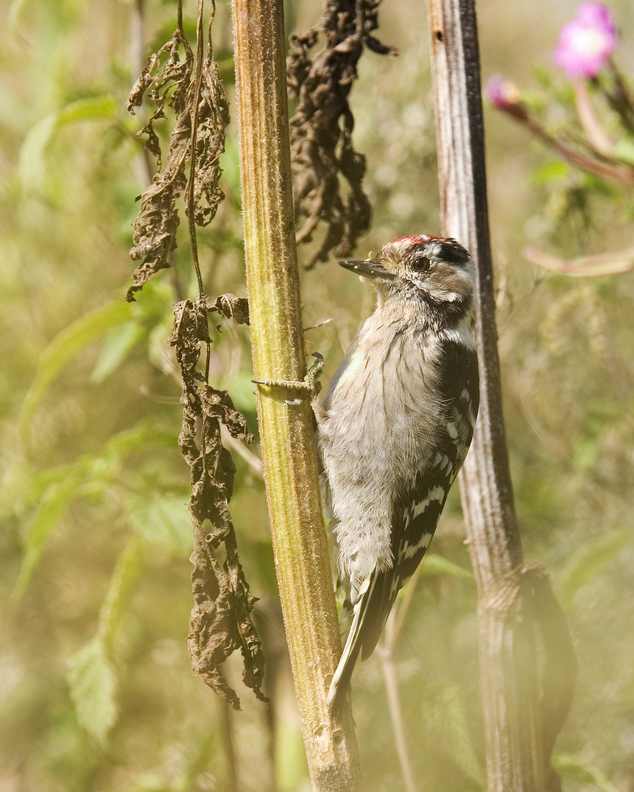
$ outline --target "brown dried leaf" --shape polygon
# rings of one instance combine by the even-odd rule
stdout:
[[[161,150],[152,122],[164,116],[167,99],[176,116],[164,172],[157,174],[141,198],[141,209],[133,225],[132,259],[143,262],[136,268],[126,299],[134,301],[134,294],[159,270],[169,266],[169,258],[176,245],[176,233],[179,222],[176,201],[187,188],[186,205],[190,220],[190,242],[200,290],[199,301],[184,300],[174,306],[174,323],[170,342],[175,348],[182,377],[183,422],[178,444],[191,472],[192,495],[188,504],[194,532],[192,587],[194,600],[187,643],[195,672],[233,707],[240,708],[238,697],[222,676],[222,663],[238,648],[244,657],[243,681],[262,699],[263,661],[261,643],[249,616],[256,600],[250,593],[238,558],[236,538],[229,510],[235,471],[233,460],[221,442],[221,424],[225,425],[232,436],[245,442],[253,442],[245,420],[226,392],[212,388],[199,369],[201,350],[211,344],[206,314],[214,310],[241,323],[248,322],[248,302],[227,294],[211,302],[205,295],[197,256],[196,225],[207,225],[214,217],[223,194],[218,185],[221,172],[218,162],[224,150],[225,128],[229,121],[228,105],[211,52],[211,29],[215,8],[210,17],[207,57],[201,33],[203,4],[199,2],[196,69],[192,52],[182,30],[182,8],[178,5],[179,27],[168,43],[150,57],[129,98],[128,107],[132,113],[148,93],[156,109],[142,131],[148,134],[147,147],[156,155],[160,166]],[[223,542],[226,561],[221,567],[215,554]]]
[[[260,641],[250,618],[255,599],[250,593],[238,558],[236,538],[229,511],[229,501],[232,495],[235,469],[231,456],[221,443],[220,424],[224,424],[233,436],[246,442],[252,441],[245,419],[236,409],[227,393],[210,387],[197,368],[203,346],[209,343],[207,312],[211,310],[244,312],[243,302],[231,295],[224,295],[214,302],[204,299],[194,302],[186,300],[175,305],[173,331],[169,341],[175,348],[182,375],[183,423],[178,443],[191,471],[192,496],[188,505],[194,529],[194,551],[191,557],[194,568],[192,575],[194,606],[191,614],[188,641],[193,667],[203,680],[235,708],[239,708],[239,699],[222,675],[221,664],[237,649],[241,650],[244,661],[243,681],[262,699],[263,655]],[[218,563],[215,553],[223,542],[226,558],[224,568]]]
[[[133,302],[135,293],[159,270],[169,267],[169,256],[176,246],[176,233],[179,223],[176,201],[186,188],[187,184],[185,169],[189,156],[191,131],[189,110],[187,108],[179,117],[170,138],[167,165],[164,172],[155,175],[152,183],[141,196],[141,208],[133,224],[133,238],[134,246],[130,252],[131,258],[136,261],[143,260],[133,273],[134,284],[129,288],[125,299]]]
[[[219,186],[219,180],[222,172],[217,162],[224,151],[225,137],[225,129],[230,120],[228,103],[219,76],[217,65],[208,55],[202,66],[203,70],[198,115],[198,122],[196,138],[196,175],[194,189],[195,221],[198,226],[206,226],[213,218],[224,195]]]
[[[347,255],[370,226],[371,208],[362,183],[366,168],[365,159],[352,145],[353,117],[349,104],[349,94],[357,73],[357,66],[364,45],[378,54],[394,54],[395,50],[380,43],[371,33],[378,27],[378,0],[326,0],[322,15],[317,25],[306,33],[291,35],[287,65],[289,97],[298,99],[297,109],[290,123],[293,178],[296,214],[307,218],[297,236],[297,242],[309,242],[320,221],[324,220],[328,227],[322,243],[309,259],[306,267],[311,267],[319,260],[325,261],[331,249],[339,256]],[[320,33],[326,37],[325,48],[314,56],[309,53],[316,44]],[[349,184],[349,196],[343,200],[339,175]]]
[[[214,301],[207,300],[206,309],[209,313],[215,311],[221,313],[228,318],[233,318],[237,324],[249,324],[249,306],[247,298],[239,298],[232,294],[225,294],[220,296]]]
[[[157,166],[161,168],[161,151],[158,137],[152,124],[155,120],[165,118],[165,103],[171,91],[172,93],[169,103],[178,117],[187,107],[187,96],[193,65],[193,52],[182,30],[177,28],[172,37],[158,52],[150,55],[142,73],[136,82],[128,98],[127,108],[133,115],[135,108],[140,107],[147,91],[155,107],[154,112],[139,134],[148,134],[147,147],[157,158]],[[161,60],[169,52],[165,65],[161,66]],[[183,59],[181,59],[181,47],[183,51]]]
[[[176,122],[171,135],[165,170],[155,175],[152,183],[141,196],[141,209],[133,224],[133,247],[130,253],[132,260],[142,261],[133,274],[133,285],[128,289],[126,300],[133,301],[134,295],[159,270],[169,267],[169,258],[176,246],[176,236],[179,220],[176,202],[188,186],[187,165],[191,162],[192,137],[192,120],[196,91],[196,83],[192,50],[182,31],[178,28],[172,38],[156,53],[152,55],[129,97],[128,108],[132,111],[141,104],[146,93],[154,103],[155,111],[142,131],[148,134],[147,146],[157,157],[160,168],[161,153],[159,141],[152,124],[156,119],[165,117],[165,105],[170,95],[169,103],[176,115]],[[201,226],[209,224],[224,196],[219,186],[220,173],[219,160],[224,151],[225,129],[229,121],[228,103],[209,47],[207,56],[195,65],[196,78],[200,69],[200,93],[198,102],[195,149],[195,169],[193,199],[195,223]],[[167,60],[162,67],[160,62],[167,55]],[[185,57],[181,61],[181,48]]]

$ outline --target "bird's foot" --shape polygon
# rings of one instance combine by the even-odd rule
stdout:
[[[277,388],[300,392],[309,394],[313,400],[317,397],[321,389],[321,384],[318,378],[324,366],[324,357],[318,352],[313,352],[313,356],[316,360],[309,368],[306,375],[302,381],[275,379],[254,379],[251,381],[258,385],[271,388]],[[287,405],[297,405],[301,403],[301,397],[293,400],[285,400]]]

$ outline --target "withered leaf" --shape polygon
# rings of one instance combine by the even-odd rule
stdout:
[[[194,604],[190,619],[188,643],[194,671],[232,706],[239,708],[239,698],[225,680],[221,669],[222,663],[238,648],[244,660],[243,680],[261,700],[264,665],[261,643],[250,618],[255,599],[250,593],[239,561],[236,537],[229,510],[229,503],[233,490],[235,468],[230,455],[221,443],[220,425],[224,424],[233,436],[246,442],[252,441],[244,416],[236,409],[227,393],[210,387],[197,367],[203,347],[210,341],[206,314],[212,309],[230,315],[236,306],[244,319],[245,305],[233,295],[224,295],[213,302],[204,298],[195,302],[186,300],[175,305],[173,331],[169,341],[175,348],[182,375],[183,424],[179,439],[180,449],[190,468],[192,491],[189,508],[194,531],[194,549],[191,559],[194,566],[192,577]],[[226,559],[222,568],[215,556],[221,542],[224,546]]]
[[[222,172],[218,164],[219,159],[224,151],[225,137],[225,129],[230,120],[228,103],[220,79],[216,63],[208,56],[202,66],[202,77],[196,138],[196,176],[194,186],[195,219],[198,226],[206,226],[213,218],[224,195],[219,186],[219,180]]]
[[[214,301],[207,300],[206,308],[209,313],[215,311],[221,313],[228,318],[233,318],[237,324],[249,324],[249,307],[247,298],[239,298],[232,294],[223,294]]]
[[[187,186],[185,167],[188,160],[190,144],[190,121],[189,112],[183,112],[179,117],[170,138],[167,164],[164,171],[155,175],[152,184],[146,189],[141,197],[141,208],[133,224],[133,238],[134,246],[129,253],[133,260],[142,262],[133,273],[133,284],[128,290],[125,298],[129,301],[134,300],[134,294],[159,270],[169,267],[169,256],[176,246],[176,233],[179,223],[176,202]]]
[[[340,256],[349,254],[359,239],[369,228],[371,220],[371,206],[363,188],[363,179],[366,169],[365,158],[353,149],[352,138],[354,120],[349,103],[349,94],[357,73],[357,65],[364,46],[379,54],[394,54],[395,50],[380,43],[372,34],[378,26],[378,0],[326,0],[321,18],[315,27],[303,34],[292,34],[287,62],[288,88],[290,97],[299,101],[290,125],[293,179],[296,215],[307,217],[297,236],[298,243],[311,241],[313,233],[322,220],[327,226],[324,238],[307,263],[309,269],[319,260],[326,260],[331,249]],[[311,55],[321,33],[325,38],[325,47],[321,52]],[[347,182],[350,194],[344,200],[339,176]]]
[[[150,55],[141,75],[137,80],[128,98],[127,109],[134,114],[135,108],[141,107],[146,91],[154,104],[155,109],[149,120],[139,133],[148,135],[147,147],[156,157],[159,170],[161,166],[161,152],[159,140],[153,126],[155,120],[165,118],[165,103],[171,90],[170,105],[178,117],[187,107],[187,92],[190,84],[193,65],[193,52],[182,30],[177,28],[170,40],[155,53]],[[162,67],[161,61],[167,53],[168,57]],[[181,47],[184,52],[181,59]]]
[[[264,663],[261,643],[250,618],[255,599],[250,593],[238,557],[236,538],[228,506],[233,490],[235,468],[229,453],[221,444],[221,425],[225,425],[232,436],[245,442],[253,442],[245,420],[226,392],[212,388],[199,368],[201,352],[211,345],[207,315],[214,310],[241,323],[248,322],[248,302],[227,294],[212,301],[205,296],[197,255],[196,225],[207,225],[213,218],[222,199],[219,160],[224,150],[225,129],[229,121],[228,105],[211,52],[211,27],[215,8],[210,17],[207,56],[201,34],[203,5],[199,4],[196,63],[182,29],[182,5],[178,5],[179,26],[170,40],[150,57],[128,100],[130,112],[141,105],[146,94],[154,102],[154,112],[142,131],[148,134],[147,146],[161,164],[160,142],[152,123],[165,116],[166,102],[176,116],[170,139],[166,165],[141,196],[141,208],[133,226],[132,258],[139,262],[126,298],[134,301],[134,294],[158,271],[169,266],[169,258],[175,247],[179,220],[176,201],[186,191],[186,206],[190,221],[190,242],[199,284],[199,300],[184,300],[174,305],[174,321],[171,339],[181,371],[183,416],[178,445],[189,466],[192,492],[189,503],[194,537],[192,584],[194,603],[190,619],[188,644],[194,671],[232,706],[239,708],[239,699],[222,674],[222,663],[238,648],[244,659],[243,679],[261,700]],[[225,563],[221,565],[215,554],[223,543]]]
[[[141,208],[133,224],[133,247],[129,254],[134,261],[141,261],[133,273],[133,285],[127,290],[126,299],[133,302],[134,295],[159,270],[169,267],[170,255],[176,247],[176,234],[179,223],[177,201],[188,187],[188,167],[192,154],[192,121],[196,92],[196,75],[200,69],[200,93],[198,101],[194,156],[195,163],[194,176],[193,209],[196,225],[205,226],[213,219],[224,196],[219,186],[221,171],[219,160],[224,150],[226,126],[229,122],[229,107],[210,48],[205,58],[195,65],[192,50],[182,31],[178,28],[171,39],[158,52],[151,55],[128,100],[128,107],[131,111],[141,105],[146,93],[154,104],[154,112],[140,133],[148,133],[147,147],[157,156],[159,169],[161,162],[160,144],[152,123],[157,119],[164,118],[167,99],[177,118],[171,134],[165,169],[155,175],[153,181],[141,196]]]

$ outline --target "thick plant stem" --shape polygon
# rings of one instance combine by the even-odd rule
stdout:
[[[326,537],[321,509],[314,435],[314,420],[308,398],[281,389],[258,386],[258,412],[265,477],[279,589],[309,769],[314,790],[355,790],[358,785],[358,757],[350,707],[339,722],[332,721],[325,698],[341,649]],[[306,374],[293,208],[284,50],[283,0],[233,0],[236,75],[247,276],[254,371],[256,379],[301,380]]]
[[[538,566],[524,563],[514,505],[503,417],[488,219],[478,44],[474,0],[429,0],[443,234],[453,236],[470,249],[478,275],[476,338],[480,372],[481,406],[472,446],[460,476],[461,494],[471,556],[479,589],[480,671],[484,711],[489,792],[534,792],[558,788],[558,780],[547,766],[556,734],[565,717],[574,690],[574,657],[565,619],[554,598],[547,576]],[[536,637],[540,634],[548,657],[542,688],[557,687],[556,702],[540,701],[537,665]],[[542,606],[548,601],[546,616]]]

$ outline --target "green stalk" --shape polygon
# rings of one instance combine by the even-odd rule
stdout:
[[[258,417],[277,577],[309,769],[314,790],[356,790],[358,783],[358,755],[351,714],[348,706],[340,722],[331,720],[326,695],[341,649],[326,536],[321,512],[313,415],[306,396],[291,404],[297,394],[260,386],[258,396]],[[306,372],[293,208],[284,50],[283,0],[233,0],[237,94],[246,261],[254,373],[257,379],[301,380]]]

